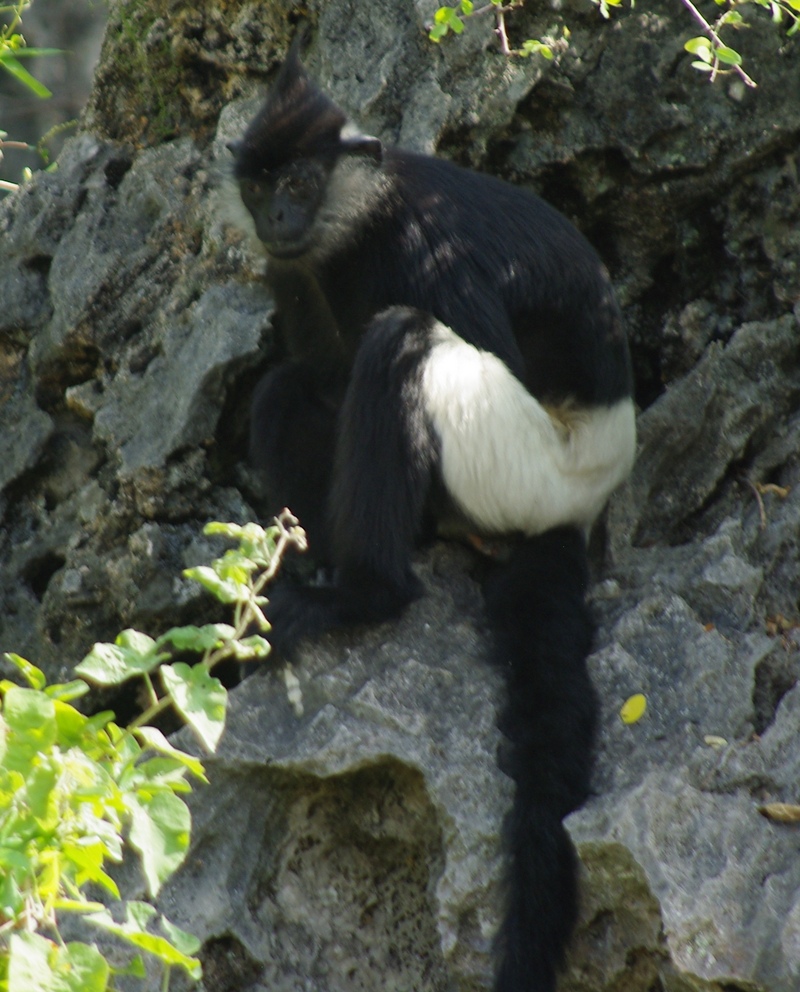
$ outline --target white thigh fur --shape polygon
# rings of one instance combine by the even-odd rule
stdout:
[[[489,533],[521,531],[532,535],[562,524],[589,526],[600,513],[610,494],[630,472],[635,455],[635,418],[632,400],[626,398],[610,406],[563,410],[563,415],[552,416],[494,354],[470,346],[446,326],[440,324],[422,374],[424,402],[441,446],[441,473],[449,494],[479,530]]]

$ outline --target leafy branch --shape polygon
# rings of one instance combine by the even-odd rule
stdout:
[[[0,7],[0,14],[10,17],[9,22],[0,28],[0,67],[40,98],[45,99],[52,96],[51,91],[25,69],[19,59],[35,56],[59,54],[60,50],[56,49],[28,47],[23,36],[18,32],[21,25],[23,12],[30,7],[32,0],[18,0],[10,6]],[[7,140],[7,133],[0,129],[0,164],[3,160],[3,149],[33,150],[26,142]],[[14,192],[19,184],[5,180],[0,180],[0,191]]]
[[[691,0],[680,0],[696,21],[703,27],[705,34],[687,41],[684,46],[685,50],[698,57],[691,66],[703,72],[709,72],[711,81],[715,80],[722,67],[728,67],[734,71],[748,87],[754,88],[758,85],[741,67],[742,58],[738,52],[724,43],[718,32],[726,24],[736,27],[743,23],[742,15],[734,9],[727,10],[717,20],[713,26],[709,23]]]
[[[742,67],[742,57],[738,51],[725,43],[720,34],[722,29],[746,27],[746,23],[740,9],[749,4],[768,10],[774,23],[789,22],[786,36],[792,36],[800,30],[800,0],[714,0],[717,5],[725,8],[712,24],[703,15],[692,0],[678,0],[702,28],[703,34],[686,42],[685,49],[695,57],[692,67],[708,74],[712,82],[722,73],[733,72],[750,88],[756,88],[756,83]],[[504,15],[524,5],[524,0],[494,0],[476,9],[472,0],[459,0],[454,6],[443,6],[436,9],[428,37],[437,44],[450,33],[462,34],[466,19],[494,12],[496,23],[494,33],[498,36],[501,52],[507,56],[524,56],[539,54],[548,59],[554,59],[555,43],[551,40],[526,40],[518,50],[510,48]],[[611,8],[620,6],[623,0],[590,0],[597,6],[602,17],[608,19],[611,15]],[[565,28],[563,38],[557,43],[560,48],[565,47],[570,32]],[[636,0],[631,0],[632,8]]]
[[[167,989],[172,968],[180,967],[193,979],[200,978],[199,941],[162,917],[146,902],[128,901],[124,921],[116,922],[104,904],[86,896],[87,885],[114,901],[122,897],[106,866],[121,859],[126,842],[138,853],[149,895],[154,897],[187,856],[191,831],[191,814],[181,795],[192,791],[187,777],[207,781],[200,760],[172,745],[150,721],[169,706],[177,711],[207,750],[214,751],[224,728],[228,693],[211,671],[222,659],[261,660],[269,653],[263,591],[290,546],[305,548],[305,534],[286,510],[272,527],[212,523],[204,531],[239,542],[210,564],[184,572],[234,609],[234,623],[174,628],[156,640],[134,630],[122,631],[113,644],[97,643],[75,670],[80,677],[66,684],[48,685],[41,670],[17,654],[6,655],[26,685],[0,680],[0,992],[109,992],[118,976],[146,977],[142,953],[161,963],[163,991]],[[110,710],[86,717],[71,704],[90,691],[87,680],[113,687],[133,678],[143,679],[150,704],[127,728],[118,727]],[[63,941],[58,922],[66,914],[76,914],[133,947],[136,955],[124,968],[113,967],[93,944]],[[300,708],[298,680],[286,676],[292,702]],[[194,666],[172,658],[189,653],[201,656]]]
[[[508,57],[512,55],[527,57],[533,54],[538,54],[551,61],[554,57],[554,42],[532,39],[527,39],[519,49],[511,49],[506,29],[505,14],[524,5],[524,0],[494,0],[476,9],[472,0],[459,0],[455,7],[444,6],[437,9],[434,15],[434,21],[429,32],[429,39],[438,43],[449,33],[460,34],[464,31],[464,19],[494,13],[496,25],[494,31],[499,40],[501,52]]]
[[[679,0],[703,29],[705,34],[686,41],[684,48],[698,58],[691,65],[700,71],[708,73],[712,82],[720,72],[733,71],[751,89],[758,85],[742,68],[742,58],[738,51],[725,44],[719,33],[723,27],[741,28],[746,26],[745,19],[737,8],[752,3],[769,10],[774,23],[779,24],[786,17],[790,22],[786,36],[793,36],[800,28],[800,0],[727,0],[728,8],[711,25],[691,0]],[[714,0],[720,6],[725,5],[726,0]]]

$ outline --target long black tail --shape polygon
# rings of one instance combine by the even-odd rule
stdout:
[[[598,709],[598,700],[585,664],[592,645],[593,625],[585,598],[588,579],[586,546],[582,532],[565,526],[526,540],[486,586],[487,611],[494,636],[497,661],[506,673],[508,695],[498,723],[509,744],[502,768],[516,782],[516,799],[503,827],[507,852],[506,913],[496,940],[497,969],[494,992],[552,992],[577,915],[576,853],[561,820],[584,802],[589,793]]]

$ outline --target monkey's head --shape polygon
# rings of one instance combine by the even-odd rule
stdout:
[[[234,175],[243,204],[251,217],[259,240],[272,257],[286,259],[297,258],[311,249],[320,240],[319,219],[331,191],[337,185],[332,179],[344,160],[366,158],[379,165],[383,148],[379,139],[359,133],[348,121],[343,111],[312,82],[292,48],[264,105],[248,127],[242,139],[227,145],[234,156]]]

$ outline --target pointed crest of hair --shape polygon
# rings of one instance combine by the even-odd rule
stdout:
[[[292,45],[266,101],[246,131],[237,156],[236,173],[237,177],[250,176],[279,167],[292,159],[326,153],[334,153],[340,148],[340,132],[346,121],[345,113],[318,88],[308,75],[300,60],[298,39]]]

